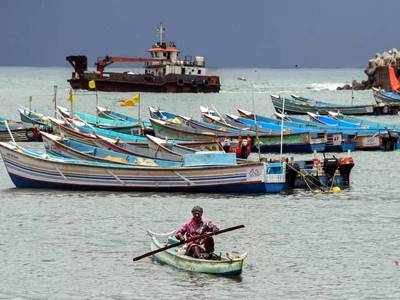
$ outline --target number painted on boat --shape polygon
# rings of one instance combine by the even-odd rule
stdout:
[[[269,183],[284,183],[286,182],[286,178],[285,174],[267,174],[266,177],[266,182]]]
[[[5,155],[6,157],[11,159],[14,160],[19,160],[18,156],[17,156],[12,153],[5,153]]]
[[[263,171],[259,168],[250,168],[247,173],[247,178],[249,179],[251,179],[249,178],[254,179],[254,177],[258,177],[262,175]]]
[[[335,145],[341,145],[342,141],[342,135],[340,134],[334,134],[332,137],[332,144]]]
[[[377,136],[373,137],[367,137],[363,139],[362,140],[362,145],[365,147],[379,147],[380,145],[380,138]]]

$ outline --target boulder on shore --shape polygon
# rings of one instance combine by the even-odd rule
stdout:
[[[362,90],[371,89],[372,87],[381,88],[386,88],[390,85],[384,82],[388,80],[386,75],[387,71],[387,67],[392,66],[398,71],[400,68],[400,50],[395,48],[392,49],[381,54],[377,53],[368,61],[368,65],[364,72],[367,76],[367,79],[360,82],[353,80],[351,84],[346,84],[342,87],[338,87],[337,90]]]

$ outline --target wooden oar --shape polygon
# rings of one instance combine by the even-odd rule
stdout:
[[[244,228],[246,226],[242,225],[237,225],[239,226],[235,226],[220,230],[215,233],[211,233],[205,234],[200,235],[181,242],[169,245],[162,248],[157,249],[144,254],[133,258],[133,261],[137,261],[143,258],[154,255],[155,254],[184,244],[190,242],[207,237],[211,237],[212,236],[217,235],[231,231],[238,229]]]

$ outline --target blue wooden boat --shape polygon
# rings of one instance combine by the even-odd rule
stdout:
[[[373,89],[373,93],[375,100],[379,103],[383,103],[387,104],[391,106],[400,106],[400,95],[398,92],[394,91],[389,91],[381,90],[374,88]]]
[[[393,150],[394,145],[397,149],[400,142],[395,143],[399,134],[396,130],[391,130],[387,128],[376,126],[367,127],[369,126],[365,123],[359,123],[353,122],[353,125],[344,126],[340,126],[338,122],[329,119],[323,118],[319,115],[310,113],[310,118],[312,121],[296,118],[292,116],[285,115],[286,120],[307,124],[307,126],[314,126],[328,130],[340,131],[345,134],[354,135],[356,142],[356,150]],[[378,146],[380,138],[376,138],[379,134],[383,139],[382,149]],[[282,114],[275,113],[278,118],[282,118]],[[349,116],[346,116],[346,121],[349,122]],[[331,115],[336,115],[336,113],[330,112]],[[357,118],[352,117],[350,118],[360,120]]]
[[[80,120],[67,119],[67,123],[70,127],[74,128],[83,133],[85,133],[104,136],[109,138],[118,139],[127,142],[140,142],[147,143],[147,140],[145,136],[134,134],[128,134],[102,128],[99,128],[91,125],[85,122],[79,121]]]
[[[208,120],[203,121],[195,120],[191,118],[164,111],[150,107],[149,108],[151,117],[156,119],[163,120],[175,123],[183,123],[188,126],[200,130],[205,130],[209,132],[213,132],[218,135],[220,134],[224,135],[226,133],[232,133],[235,135],[256,135],[256,132],[249,126],[244,125],[238,122],[230,121],[225,118],[219,117],[215,114],[211,115],[221,120],[215,122]],[[270,134],[271,130],[263,132]],[[206,109],[201,106],[200,109]],[[204,114],[206,115],[206,113],[201,113]],[[261,132],[261,129],[258,131]]]
[[[50,129],[51,125],[47,117],[44,115],[40,113],[21,106],[21,107],[17,108],[20,115],[21,122],[22,122],[26,124],[31,124],[36,125],[43,129]]]
[[[140,120],[137,118],[113,111],[108,108],[97,106],[96,108],[99,116],[110,119],[120,121],[135,123],[140,123],[145,127],[150,127],[150,122],[146,120]]]
[[[147,120],[140,120],[137,118],[126,115],[109,109],[101,106],[97,106],[96,108],[99,116],[109,119],[126,122],[130,122],[134,124],[141,124],[142,128],[142,131],[149,133],[152,131],[150,122]]]
[[[201,106],[200,105],[201,115],[201,116],[204,122],[209,123],[216,124],[222,126],[224,126],[241,131],[246,130],[250,130],[250,127],[245,125],[245,124],[238,122],[235,120],[223,115],[219,115],[215,112],[205,107]]]
[[[361,126],[358,124],[341,119],[336,118],[328,115],[321,115],[312,113],[308,113],[309,116],[312,121],[320,123],[327,126],[341,128],[339,129],[355,130],[358,132],[365,132],[368,134],[386,133],[387,129],[372,128],[368,126]]]
[[[388,130],[374,129],[354,127],[356,126],[350,122],[333,118],[328,116],[309,113],[310,118],[312,121],[320,123],[328,126],[340,128],[344,127],[353,130],[357,132],[356,139],[356,149],[363,150],[381,150],[388,151],[395,150],[398,142],[398,135],[391,134]]]
[[[0,151],[9,176],[17,188],[47,188],[78,189],[95,189],[124,191],[128,190],[167,191],[179,191],[217,193],[276,193],[282,191],[286,186],[284,179],[281,174],[266,174],[267,167],[265,163],[259,162],[249,162],[245,164],[225,165],[199,165],[199,160],[187,158],[183,167],[162,168],[158,167],[138,166],[82,160],[70,159],[62,157],[56,158],[50,156],[40,150],[27,149],[14,144],[0,143]],[[210,156],[201,160],[201,163],[209,161]]]
[[[355,138],[355,134],[343,133],[339,130],[332,129],[328,127],[324,128],[317,126],[309,126],[305,123],[300,122],[286,121],[282,124],[279,120],[259,115],[240,109],[238,109],[239,114],[244,117],[253,120],[257,120],[257,122],[263,122],[267,124],[274,124],[275,126],[279,126],[283,125],[283,129],[289,129],[294,131],[313,132],[319,136],[323,136],[326,140],[325,152],[344,152],[351,151],[355,150],[356,146]]]
[[[236,121],[252,128],[258,127],[261,130],[269,130],[275,133],[275,134],[279,134],[281,130],[281,124],[266,121],[266,119],[262,120],[261,118],[259,119],[255,119],[244,117],[237,116],[232,114],[227,114],[228,118]],[[306,133],[313,132],[320,133],[316,130],[312,130],[306,127],[301,128],[299,127],[292,127],[286,126],[286,129],[284,126],[283,131],[286,133]]]
[[[129,134],[135,134],[141,132],[142,128],[142,125],[136,122],[136,123],[131,122],[127,121],[116,120],[102,117],[86,113],[78,112],[74,112],[74,116],[91,125],[101,129],[106,129],[118,132]],[[65,107],[57,106],[58,110],[62,116],[66,118],[70,118],[69,112]]]
[[[119,134],[115,132],[105,132],[97,129],[92,132],[89,129],[84,132],[79,130],[83,124],[81,121],[69,120],[69,123],[61,120],[50,118],[58,132],[65,137],[95,146],[122,153],[154,159],[155,158],[154,153],[148,146],[148,139],[140,136],[139,140],[135,137],[132,141],[132,137],[124,134]],[[169,140],[169,142],[198,151],[221,151],[222,148],[221,144],[215,141],[181,141]],[[112,138],[101,135],[104,134],[111,136],[117,136],[116,138]]]
[[[328,112],[331,117],[347,121],[352,123],[357,126],[361,128],[365,128],[374,130],[376,129],[385,130],[389,130],[394,131],[400,133],[400,126],[397,124],[388,123],[380,122],[373,121],[357,117],[343,115],[339,113],[333,112]]]
[[[328,114],[329,111],[334,111],[339,112],[343,114],[350,115],[376,115],[397,114],[400,108],[392,106],[379,103],[375,104],[365,105],[343,105],[335,104],[323,101],[319,101],[313,100],[306,98],[293,95],[290,98],[271,95],[271,99],[274,107],[277,112],[281,113],[283,109],[283,102],[285,102],[285,108],[284,106],[285,113],[290,114],[298,114],[303,115],[309,112],[317,113],[322,114]]]
[[[222,142],[226,139],[230,139],[232,144],[237,143],[240,137],[237,133],[225,132],[222,134],[218,134],[204,130],[195,129],[180,123],[179,124],[172,122],[149,118],[156,136],[163,138],[182,140],[210,140],[214,141],[218,140]],[[283,152],[290,152],[311,153],[315,151],[320,152],[324,151],[325,147],[325,140],[320,138],[316,138],[308,133],[283,133]],[[253,139],[253,143],[254,147],[253,151],[257,151],[259,146],[261,152],[265,153],[276,152],[274,153],[280,152],[281,146],[281,135],[277,133],[273,134],[260,133],[259,135],[253,132],[248,132],[248,136]]]
[[[240,120],[232,115],[226,115],[224,122],[230,119],[230,126],[225,126],[220,123],[212,126],[213,122],[202,122],[181,116],[168,112],[161,111],[157,109],[151,109],[150,114],[158,119],[161,123],[152,126],[156,134],[162,137],[167,136],[174,136],[178,131],[181,136],[185,135],[185,131],[190,127],[196,130],[196,133],[214,133],[222,142],[222,138],[231,140],[231,144],[235,145],[240,136],[249,136],[258,141],[253,143],[254,147],[253,151],[258,151],[258,144],[262,153],[275,152],[279,152],[281,148],[280,145],[280,126],[273,126],[262,127],[258,125],[250,120]],[[283,151],[288,152],[297,152],[304,153],[317,151],[322,152],[325,148],[325,142],[324,138],[308,131],[291,132],[286,130],[283,135]],[[203,106],[203,114],[204,115],[205,108]]]
[[[247,128],[241,127],[233,128],[233,126],[222,125],[218,124],[196,120],[192,118],[172,113],[149,107],[150,115],[153,118],[161,120],[179,124],[183,124],[196,130],[204,131],[213,133],[219,136],[243,136],[250,135],[254,136],[257,134],[248,127]]]
[[[79,159],[105,162],[112,163],[156,167],[175,167],[182,166],[182,163],[178,162],[159,159],[153,159],[136,156],[122,153],[94,146],[71,139],[65,138],[47,133],[41,132],[46,151],[62,156]]]

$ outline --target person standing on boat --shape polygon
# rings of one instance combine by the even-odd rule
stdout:
[[[248,137],[245,139],[241,139],[243,138],[239,137],[238,144],[236,150],[236,157],[239,158],[243,159],[247,159],[251,152],[252,146],[252,140],[250,136],[246,136]]]
[[[215,224],[210,221],[203,218],[203,209],[198,206],[194,206],[191,212],[193,217],[186,222],[176,231],[175,236],[178,240],[182,241],[202,234],[209,233],[216,233],[219,229]],[[208,259],[213,258],[214,246],[214,241],[212,237],[208,237],[193,241],[187,244],[186,255],[191,256],[195,258],[199,258]]]

